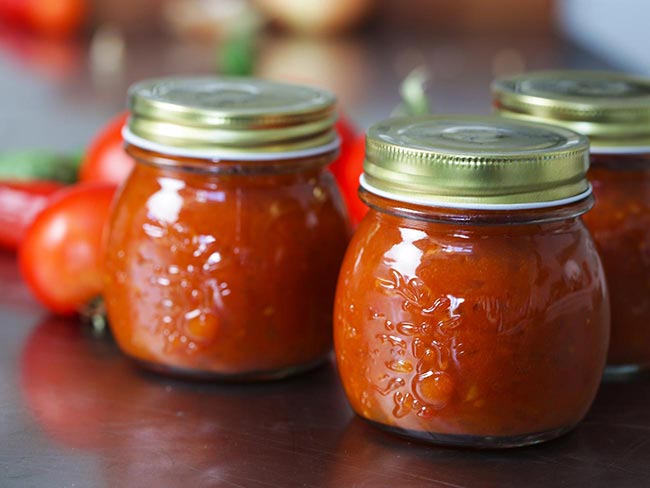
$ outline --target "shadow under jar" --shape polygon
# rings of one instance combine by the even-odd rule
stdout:
[[[603,262],[611,296],[612,326],[606,373],[611,379],[650,369],[650,79],[609,72],[556,71],[531,73],[495,81],[493,85],[495,105],[500,114],[512,118],[556,124],[575,130],[589,137],[591,142],[591,168],[587,175],[592,184],[596,202],[593,210],[583,218],[592,234]]]
[[[586,138],[564,129],[487,117],[440,116],[389,120],[372,127],[368,133],[361,196],[371,209],[354,234],[342,266],[335,303],[335,351],[342,381],[350,403],[358,415],[389,431],[433,443],[475,447],[512,447],[546,441],[570,430],[584,417],[596,394],[604,366],[609,332],[609,304],[603,271],[591,237],[580,218],[594,203],[585,175],[588,165]]]
[[[332,128],[334,99],[327,91],[250,79],[176,78],[142,82],[130,90],[131,118],[124,132],[128,150],[137,164],[120,192],[112,217],[107,247],[105,299],[111,329],[122,351],[146,367],[175,375],[228,380],[255,380],[279,378],[308,369],[323,361],[331,349],[332,307],[337,274],[349,236],[347,217],[333,177],[325,168],[337,154],[338,142]]]

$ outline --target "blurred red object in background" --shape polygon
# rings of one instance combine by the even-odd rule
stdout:
[[[27,32],[7,27],[0,24],[0,50],[24,67],[48,79],[61,80],[76,74],[81,66],[82,58],[79,46],[70,40],[34,36]]]
[[[0,0],[0,20],[5,24],[11,27],[22,28],[47,37],[68,37],[78,32],[83,24],[88,10],[86,0]]]

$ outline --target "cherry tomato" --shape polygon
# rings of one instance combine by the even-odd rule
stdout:
[[[72,315],[81,308],[90,300],[102,292],[102,268],[103,254],[102,250],[103,230],[109,217],[111,203],[116,189],[114,185],[103,183],[97,184],[80,184],[61,190],[39,214],[28,228],[19,251],[19,265],[24,279],[36,298],[52,312],[63,315]]]
[[[129,114],[125,112],[118,115],[109,121],[100,131],[92,141],[84,157],[80,170],[79,179],[83,182],[105,182],[120,185],[130,173],[134,165],[134,160],[125,152],[123,139],[121,133],[122,128],[125,124]]]
[[[64,185],[54,182],[36,180],[38,181],[0,181],[0,246],[10,249],[17,249],[24,237],[26,230],[36,216],[47,204],[53,194],[62,189]]]
[[[346,148],[350,144],[357,134],[356,128],[352,124],[345,116],[340,116],[335,124],[335,128],[341,140],[341,147]]]
[[[347,140],[342,136],[341,152],[339,157],[330,167],[338,183],[344,198],[353,226],[356,226],[361,220],[368,210],[368,208],[360,199],[358,195],[359,181],[360,176],[363,170],[363,164],[365,153],[365,135],[359,135]]]

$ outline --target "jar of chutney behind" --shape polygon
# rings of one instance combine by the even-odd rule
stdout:
[[[560,125],[584,134],[590,138],[591,166],[588,175],[594,190],[595,208],[583,217],[594,238],[603,262],[611,296],[612,324],[606,377],[621,378],[650,368],[650,79],[612,72],[568,71],[533,72],[493,82],[494,105],[499,114],[506,117]]]
[[[331,348],[331,312],[337,273],[349,236],[349,223],[335,181],[326,167],[337,155],[338,139],[333,128],[335,117],[335,98],[330,92],[310,87],[243,78],[186,78],[152,79],[132,86],[129,95],[130,118],[124,132],[127,150],[136,160],[135,168],[121,190],[113,212],[107,245],[105,300],[111,329],[122,352],[146,367],[174,375],[223,380],[258,380],[284,377],[312,367],[325,360]]]

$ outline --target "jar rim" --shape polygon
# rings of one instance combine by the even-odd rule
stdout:
[[[363,173],[359,178],[360,187],[367,191],[380,197],[399,201],[405,203],[430,207],[475,210],[497,211],[510,210],[528,210],[548,208],[563,206],[583,200],[589,197],[593,192],[591,184],[588,184],[588,188],[581,193],[568,197],[545,201],[514,203],[490,203],[471,201],[462,202],[441,200],[434,197],[430,198],[425,196],[407,195],[399,193],[395,193],[377,188],[368,182]]]
[[[596,155],[604,154],[623,155],[646,154],[650,153],[650,145],[644,145],[616,146],[593,145],[590,148],[590,154],[598,154]]]
[[[122,135],[125,142],[142,149],[171,156],[201,159],[209,159],[218,164],[219,160],[236,161],[275,161],[285,159],[295,159],[321,155],[338,150],[340,146],[340,139],[337,135],[333,140],[315,147],[308,147],[285,151],[274,151],[258,152],[229,150],[222,148],[197,148],[172,146],[158,143],[141,137],[133,133],[127,124],[122,129]]]

